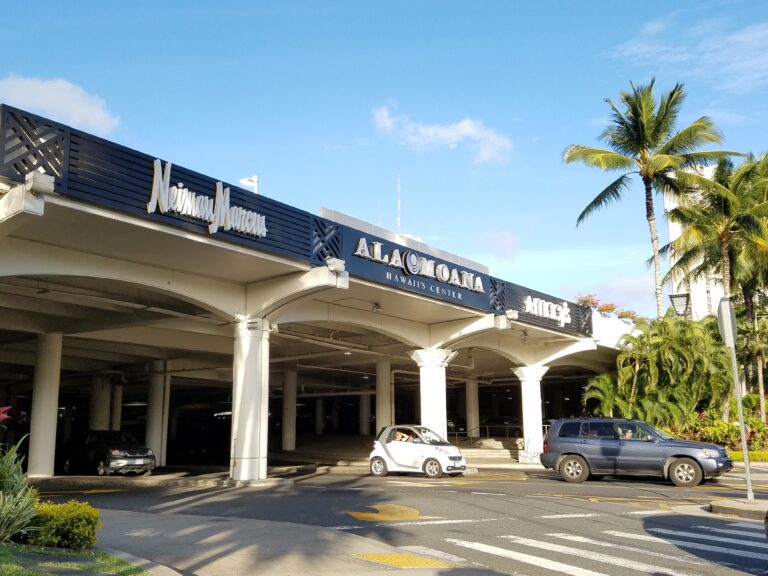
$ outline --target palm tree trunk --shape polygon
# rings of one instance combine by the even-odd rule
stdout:
[[[757,355],[757,375],[759,399],[760,415],[761,422],[766,422],[766,415],[765,392],[763,374],[763,356],[759,352]]]
[[[656,227],[654,207],[653,206],[652,183],[651,179],[644,176],[643,179],[645,191],[646,216],[649,228],[651,239],[653,255],[654,272],[655,292],[657,311],[657,316],[660,320],[663,316],[663,301],[662,282],[660,268],[659,241]]]

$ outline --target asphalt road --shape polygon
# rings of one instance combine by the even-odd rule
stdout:
[[[744,485],[726,478],[692,489],[681,489],[665,481],[606,478],[581,484],[568,484],[549,471],[474,474],[462,477],[431,480],[418,476],[389,476],[384,478],[356,475],[331,474],[299,480],[296,485],[273,488],[201,489],[140,488],[114,491],[43,494],[55,500],[75,497],[99,508],[262,519],[336,528],[463,565],[480,565],[503,573],[533,576],[562,573],[583,576],[636,574],[722,576],[741,574],[768,574],[768,544],[761,523],[713,515],[700,507],[716,499],[744,498]],[[755,484],[756,498],[768,498],[768,485]]]

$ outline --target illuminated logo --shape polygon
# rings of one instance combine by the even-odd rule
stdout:
[[[484,293],[482,278],[469,271],[452,268],[445,264],[436,262],[410,250],[401,251],[399,248],[395,248],[388,253],[382,251],[383,246],[381,242],[368,242],[366,238],[360,238],[357,245],[354,255],[358,257],[380,263],[384,265],[402,270],[407,276],[420,276],[436,280],[460,288],[479,293]]]

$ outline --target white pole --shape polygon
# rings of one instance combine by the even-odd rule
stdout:
[[[728,298],[721,298],[718,310],[718,318],[720,333],[726,346],[730,352],[740,431],[747,489],[747,499],[750,503],[754,501],[754,495],[752,486],[750,465],[748,452],[749,447],[747,442],[742,403],[741,384],[739,378],[737,361],[735,349],[736,331],[736,325],[735,314],[732,301]]]

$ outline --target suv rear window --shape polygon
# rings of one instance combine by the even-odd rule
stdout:
[[[559,431],[558,436],[562,438],[575,438],[579,437],[581,422],[564,422],[561,426]]]

